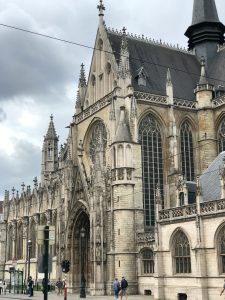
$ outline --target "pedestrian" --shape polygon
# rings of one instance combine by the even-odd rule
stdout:
[[[57,291],[57,295],[59,295],[57,296],[62,295],[63,285],[63,283],[59,277],[58,280],[56,283]]]
[[[7,284],[4,280],[2,285],[3,289],[2,287],[3,294],[7,295],[6,294],[6,292]]]
[[[222,295],[225,290],[225,278],[224,280],[223,289],[221,290],[220,297]]]
[[[126,300],[127,300],[128,295],[127,292],[128,283],[124,276],[123,275],[121,282],[121,286],[120,284],[121,288],[120,294],[121,300],[122,300],[123,296],[126,296]]]
[[[3,282],[1,278],[0,281],[0,296],[2,294]]]
[[[117,300],[119,295],[120,288],[120,284],[118,280],[118,278],[115,278],[114,282],[113,283],[114,297],[115,300]]]
[[[28,280],[28,292],[29,296],[27,297],[32,297],[33,295],[33,290],[34,280],[33,282],[31,275]]]

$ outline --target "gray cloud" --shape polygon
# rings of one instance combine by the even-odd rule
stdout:
[[[41,156],[41,151],[39,147],[33,145],[26,140],[19,141],[18,139],[14,141],[16,152],[10,156],[6,156],[4,153],[0,153],[1,170],[0,175],[0,181],[4,183],[4,185],[0,191],[0,196],[2,199],[5,190],[11,190],[14,186],[16,190],[21,190],[21,183],[24,181],[26,185],[32,185],[33,183],[32,181],[35,176],[39,176],[40,172]]]
[[[4,122],[2,121],[6,120],[7,116],[5,112],[1,107],[0,109],[0,122]]]
[[[5,128],[14,133],[10,138],[15,150],[13,154],[4,153],[0,152],[0,180],[1,184],[0,195],[0,200],[5,189],[10,189],[14,186],[18,190],[22,181],[31,185],[33,177],[40,174],[41,152],[43,137],[47,130],[50,114],[53,113],[56,129],[61,138],[62,144],[65,140],[69,131],[64,127],[69,124],[73,115],[80,64],[84,62],[87,72],[91,61],[92,50],[87,49],[67,44],[5,28],[0,26],[0,35],[1,47],[0,64],[1,68],[0,77],[0,129]],[[68,0],[41,0],[37,1],[25,0],[0,0],[0,22],[76,42],[90,46],[94,46],[98,23],[98,13],[96,7],[99,0],[84,0],[80,1]],[[105,15],[106,25],[120,30],[125,25],[129,32],[140,34],[157,39],[161,39],[167,42],[187,46],[187,40],[184,36],[184,32],[191,23],[193,1],[187,0],[141,0],[137,1],[125,0],[104,0],[106,8]],[[21,113],[31,106],[35,109],[28,109],[29,117],[37,118],[39,123],[32,127],[20,122]],[[225,9],[224,0],[216,0],[220,19],[225,24]],[[23,140],[15,139],[18,135]],[[2,139],[1,144],[8,142]]]

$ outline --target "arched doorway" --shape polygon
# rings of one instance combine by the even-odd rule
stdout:
[[[74,220],[72,235],[72,241],[71,258],[73,263],[72,266],[72,272],[73,276],[72,281],[75,292],[79,292],[80,287],[81,283],[82,277],[85,278],[86,284],[86,289],[89,290],[90,286],[91,273],[90,254],[90,224],[89,217],[85,211],[81,210],[77,214]]]

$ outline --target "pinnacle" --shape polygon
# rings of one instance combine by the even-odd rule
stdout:
[[[50,121],[47,133],[45,137],[45,140],[58,140],[58,137],[57,137],[53,121],[53,116],[51,113],[50,120]]]

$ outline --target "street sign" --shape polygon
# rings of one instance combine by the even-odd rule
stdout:
[[[45,273],[46,266],[45,265],[44,259],[44,255],[40,255],[42,256],[39,256],[38,261],[38,272],[41,273]],[[49,255],[48,260],[48,272],[51,273],[52,271],[52,257],[53,256]]]
[[[39,225],[37,229],[37,242],[39,245],[43,245],[44,243],[44,232],[46,225]],[[49,245],[54,245],[55,243],[55,226],[49,226]]]

